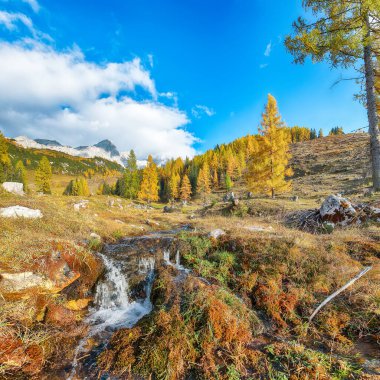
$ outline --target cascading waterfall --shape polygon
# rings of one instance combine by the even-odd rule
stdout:
[[[118,263],[111,258],[103,254],[99,254],[103,261],[106,271],[104,278],[97,284],[94,301],[94,305],[85,321],[91,326],[87,336],[81,340],[75,352],[71,373],[68,380],[71,380],[76,373],[78,365],[78,358],[79,354],[85,351],[86,342],[92,337],[98,335],[107,331],[125,327],[128,328],[132,327],[144,316],[148,314],[152,311],[153,306],[150,300],[151,293],[154,277],[155,259],[152,257],[140,259],[138,265],[140,274],[146,274],[145,298],[137,301],[130,301],[128,281],[118,265]]]
[[[146,296],[145,300],[130,301],[128,293],[129,289],[127,280],[116,263],[110,258],[102,254],[101,256],[106,268],[106,274],[105,279],[98,284],[96,290],[95,305],[95,309],[90,315],[87,320],[98,332],[110,327],[111,328],[131,327],[152,310],[152,305],[150,301],[150,295],[153,278],[155,259],[151,258],[140,259],[139,266],[139,271],[147,275]]]
[[[185,273],[189,273],[191,271],[182,265],[180,263],[180,254],[179,250],[176,251],[175,264],[173,264],[170,260],[170,251],[168,250],[164,250],[163,255],[164,263],[165,261],[166,265],[172,266],[174,267],[181,272]]]

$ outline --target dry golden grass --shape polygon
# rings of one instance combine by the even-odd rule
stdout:
[[[320,207],[320,197],[334,192],[349,191],[354,199],[372,201],[377,199],[361,197],[367,181],[362,174],[362,155],[367,145],[367,135],[345,135],[343,146],[340,138],[332,137],[296,145],[293,149],[298,158],[294,163],[304,172],[304,176],[295,178],[293,193],[300,196],[298,202],[290,201],[290,194],[273,199],[266,198],[244,199],[246,191],[243,184],[237,184],[235,192],[242,199],[238,210],[227,212],[228,204],[221,202],[224,192],[220,191],[209,196],[213,203],[205,209],[199,199],[173,213],[163,214],[163,204],[153,204],[151,208],[144,208],[142,204],[111,196],[69,197],[61,194],[72,176],[53,175],[53,195],[40,196],[34,193],[33,173],[29,173],[31,193],[22,197],[0,192],[0,207],[19,205],[41,210],[44,217],[38,220],[0,218],[0,272],[44,271],[40,266],[56,246],[69,247],[83,260],[92,255],[91,248],[100,248],[91,242],[90,235],[93,232],[101,236],[103,241],[115,241],[125,236],[140,235],[156,230],[170,229],[190,223],[198,233],[205,234],[217,228],[223,229],[227,234],[221,241],[222,247],[234,255],[233,246],[241,254],[247,269],[239,275],[235,273],[219,285],[225,287],[231,280],[234,284],[233,292],[240,292],[243,300],[256,299],[258,308],[265,313],[275,328],[309,344],[308,338],[315,339],[331,349],[343,351],[362,333],[367,335],[368,329],[374,335],[370,319],[380,311],[380,227],[375,225],[337,229],[330,235],[314,235],[286,227],[283,223],[283,216],[290,211]],[[37,315],[41,315],[46,303],[61,311],[68,298],[64,295],[36,295],[36,297],[16,298],[12,301],[0,300],[0,337],[36,358],[20,365],[28,376],[39,372],[47,359],[57,364],[64,354],[69,358],[76,340],[83,332],[80,324],[73,323],[72,328],[46,323],[36,323]],[[373,269],[342,297],[319,315],[311,329],[305,329],[305,318],[322,299],[354,276],[365,265],[372,265]],[[278,357],[291,355],[295,362],[301,357],[298,347],[273,347]],[[303,282],[309,270],[318,274],[302,287],[297,285],[297,274],[290,266],[300,264],[299,277]],[[95,194],[102,177],[95,177],[89,181],[91,192]],[[179,311],[172,309],[177,313],[161,316],[171,318],[184,328]],[[75,211],[73,205],[83,199],[89,200],[87,208]],[[255,352],[258,363],[267,360],[271,353]],[[81,319],[83,312],[73,313],[65,317]],[[301,368],[304,363],[292,364],[291,371]],[[67,350],[59,355],[59,345],[67,345]],[[36,342],[43,348],[44,353],[36,352]],[[242,364],[236,362],[230,369],[231,373]],[[308,353],[307,360],[322,360]],[[10,369],[2,369],[0,362],[0,377]],[[261,267],[254,271],[250,266],[258,263]],[[212,281],[222,281],[216,276],[212,271]],[[179,328],[180,343],[186,344]],[[107,182],[114,183],[116,178],[107,178]],[[187,357],[192,358],[195,354],[190,350]]]

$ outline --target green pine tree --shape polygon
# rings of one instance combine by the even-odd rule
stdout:
[[[22,183],[24,192],[28,192],[27,173],[25,167],[22,161],[20,160],[16,163],[15,170],[15,180]]]
[[[233,185],[233,183],[229,175],[227,173],[225,177],[225,182],[226,190],[229,191],[232,189]]]
[[[140,178],[139,171],[137,165],[137,159],[135,154],[133,150],[131,150],[128,158],[124,173],[122,177],[117,180],[115,191],[116,195],[130,199],[136,199],[137,197],[140,185]]]

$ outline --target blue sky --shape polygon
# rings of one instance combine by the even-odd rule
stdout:
[[[345,81],[333,87],[333,83],[342,76],[351,77],[352,73],[333,70],[325,63],[313,64],[309,62],[302,66],[292,64],[292,58],[285,50],[283,43],[284,36],[291,31],[291,23],[302,13],[301,1],[259,0],[197,0],[185,1],[163,0],[114,0],[102,1],[67,0],[63,1],[33,0],[0,0],[0,8],[9,14],[25,15],[33,24],[32,28],[22,20],[14,21],[12,28],[4,22],[0,37],[11,44],[29,44],[26,49],[35,49],[25,37],[33,40],[55,54],[80,52],[82,61],[102,67],[110,63],[130,62],[139,58],[139,70],[147,75],[154,84],[155,90],[146,80],[127,89],[120,87],[116,96],[120,98],[124,94],[133,93],[133,101],[142,104],[147,102],[157,109],[159,103],[168,108],[163,110],[172,123],[170,128],[185,130],[186,136],[173,133],[165,136],[169,139],[156,154],[163,156],[165,149],[174,155],[178,152],[169,148],[178,143],[178,147],[191,145],[198,151],[203,151],[216,145],[250,133],[256,133],[267,94],[271,93],[277,98],[282,116],[288,125],[301,125],[326,131],[336,126],[343,126],[347,132],[367,126],[365,109],[352,98],[359,89],[354,81]],[[32,134],[30,137],[61,138],[72,144],[82,144],[86,138],[106,137],[106,130],[86,133],[83,126],[78,126],[78,140],[75,139],[75,122],[69,131],[60,129],[61,115],[48,122],[43,119],[44,128],[22,128],[18,122],[17,133]],[[130,143],[127,136],[119,142],[125,150],[139,146],[140,155],[145,155],[144,136],[133,136]],[[0,119],[0,128],[12,135],[10,119]],[[117,128],[110,127],[112,141],[117,135]],[[71,104],[69,97],[67,110],[75,110],[76,106]],[[107,124],[108,116],[102,114],[100,122]],[[165,137],[161,134],[156,143],[161,144]],[[126,127],[119,132],[124,135],[130,132]],[[168,115],[170,109],[179,111]],[[107,87],[105,97],[110,94]],[[160,124],[161,131],[166,127]]]

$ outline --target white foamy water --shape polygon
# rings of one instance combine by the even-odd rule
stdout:
[[[125,327],[131,327],[152,310],[152,305],[150,300],[151,284],[153,279],[154,263],[154,258],[146,258],[140,259],[139,266],[140,273],[147,274],[146,296],[145,300],[129,301],[129,289],[127,279],[115,262],[110,258],[102,254],[102,258],[106,269],[105,279],[99,282],[96,289],[95,306],[94,311],[88,316],[87,321],[92,327],[95,333],[100,332],[108,327],[116,328]]]
[[[106,269],[106,273],[104,279],[99,282],[96,288],[95,298],[94,302],[95,306],[90,310],[90,314],[85,321],[91,326],[88,335],[80,341],[75,353],[72,371],[68,379],[71,380],[76,373],[76,369],[78,365],[78,360],[79,354],[85,351],[85,346],[88,339],[110,329],[127,328],[133,327],[140,319],[152,311],[153,306],[150,300],[151,291],[153,283],[155,262],[155,258],[142,258],[139,262],[139,273],[147,275],[145,290],[146,295],[145,299],[130,302],[128,280],[115,261],[103,254],[100,254]]]
[[[164,263],[165,261],[166,265],[172,266],[176,268],[178,270],[182,272],[188,273],[191,271],[182,265],[180,263],[180,254],[179,250],[177,250],[175,260],[176,261],[175,264],[170,261],[170,251],[168,250],[164,250],[163,255]]]

